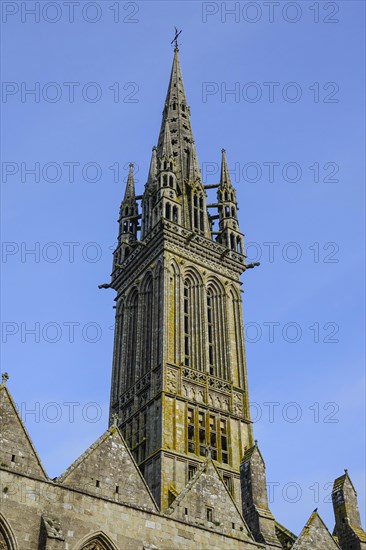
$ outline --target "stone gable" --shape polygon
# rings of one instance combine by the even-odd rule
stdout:
[[[212,461],[209,459],[201,467],[187,486],[178,496],[166,512],[166,514],[183,521],[202,526],[227,535],[233,535],[244,540],[253,540],[242,516],[216,469]]]
[[[317,512],[318,511],[314,511],[291,550],[339,550],[339,546],[335,541]]]
[[[17,410],[14,402],[5,384],[0,384],[0,391],[0,465],[14,472],[39,477],[43,479],[48,478],[22,420]]]
[[[157,510],[156,505],[144,480],[122,436],[117,427],[112,426],[60,476],[57,478],[57,482],[98,496],[133,505],[149,510]]]

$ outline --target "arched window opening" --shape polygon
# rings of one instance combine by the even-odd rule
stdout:
[[[128,232],[128,228],[129,224],[126,220],[123,224],[123,233],[127,233]]]
[[[162,361],[162,346],[161,337],[163,322],[163,308],[158,306],[155,315],[157,328],[154,336],[156,343],[156,350],[154,353],[154,362],[160,365]],[[163,299],[164,291],[164,285],[163,268],[161,264],[160,264],[157,271],[156,281],[157,297],[157,304],[161,304]]]
[[[209,374],[220,378],[227,379],[227,364],[225,352],[226,348],[226,326],[224,300],[224,295],[223,290],[219,287],[217,282],[211,282],[207,289],[207,331],[208,353],[208,366]]]
[[[242,242],[240,237],[237,237],[237,253],[238,251],[241,255],[242,253]]]
[[[236,250],[235,243],[235,239],[234,235],[231,234],[230,237],[230,244],[231,250]]]
[[[184,365],[190,367],[191,365],[191,343],[190,339],[191,335],[191,327],[190,304],[190,286],[187,280],[184,285]]]
[[[175,330],[168,331],[168,361],[175,363],[180,363],[180,351],[181,347],[180,343],[181,327],[181,321],[180,317],[181,313],[181,308],[180,279],[178,266],[174,260],[170,266],[169,289],[169,315]]]
[[[236,215],[235,207],[232,207],[231,212],[232,217],[235,217]]]
[[[128,216],[129,212],[129,208],[127,206],[125,209],[125,216]]]
[[[207,307],[208,329],[208,339],[209,371],[212,376],[215,372],[215,355],[214,332],[214,310],[212,290],[210,287],[207,294]]]
[[[153,320],[153,281],[151,276],[149,276],[143,291],[142,319],[143,327],[142,325],[141,344],[141,375],[143,375],[151,369],[152,362]]]
[[[198,205],[197,196],[198,195],[194,194],[193,207],[193,225],[195,230],[199,229],[198,228]]]
[[[172,189],[173,188],[174,180],[173,176],[169,176],[169,185]]]
[[[10,550],[10,548],[5,539],[3,534],[0,529],[0,550]]]
[[[112,399],[113,403],[117,402],[122,391],[122,381],[121,377],[122,373],[121,369],[122,363],[123,344],[124,324],[124,306],[123,302],[117,305],[116,325],[115,329],[114,346],[113,380],[112,385],[113,391],[113,395]]]
[[[0,515],[0,550],[15,550],[15,546],[13,542],[13,538],[10,532],[10,528],[7,527],[5,519],[3,521],[1,514]]]
[[[169,221],[171,217],[171,206],[168,202],[166,205],[165,212],[165,216]]]
[[[199,230],[200,228],[201,233],[204,233],[204,217],[203,200],[203,196],[201,195],[199,199],[199,211],[200,221],[200,225]]]
[[[98,535],[90,539],[88,542],[84,543],[80,550],[114,550],[115,547],[107,540],[107,538],[102,535]]]
[[[198,278],[194,272],[186,277],[184,284],[183,324],[183,330],[184,340],[183,344],[184,362],[185,366],[201,371],[205,370],[205,362],[203,359],[202,336],[201,332],[202,318],[201,307],[202,309],[201,296],[201,286]]]
[[[183,112],[185,112],[185,106],[183,103],[181,106]]]
[[[177,108],[175,101],[173,104],[173,110],[176,110],[176,106]]]
[[[126,354],[126,389],[133,385],[135,380],[136,366],[137,337],[138,329],[138,293],[137,289],[134,289],[131,294],[128,302],[127,321],[128,324]]]
[[[174,206],[173,209],[173,220],[175,223],[179,223],[178,218],[178,210],[176,206]]]
[[[204,233],[204,209],[203,196],[201,195],[194,194],[193,205],[193,230],[198,232],[202,234]]]
[[[187,149],[185,149],[186,159],[186,170],[187,174],[189,174],[190,168],[190,151],[187,147]]]
[[[228,217],[230,216],[230,210],[229,206],[225,206],[225,216]]]
[[[228,193],[226,190],[224,197],[225,195],[225,201],[228,201],[229,199]]]
[[[168,176],[165,174],[163,177],[163,186],[166,187],[168,183]]]

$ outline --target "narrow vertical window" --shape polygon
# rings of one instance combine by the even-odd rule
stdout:
[[[230,237],[230,245],[231,249],[235,251],[236,249],[235,242],[235,238],[233,234],[231,234]]]
[[[209,366],[209,371],[212,376],[215,372],[215,355],[214,332],[214,320],[213,299],[213,295],[212,290],[213,289],[209,288],[207,294],[207,307],[208,329],[208,344]]]
[[[196,466],[192,464],[188,464],[188,481],[192,480],[195,474],[196,474],[197,468]]]
[[[128,321],[127,349],[126,356],[126,388],[132,386],[135,380],[136,364],[137,335],[138,311],[138,293],[136,289],[131,294],[128,306],[128,312],[129,316]]]
[[[226,296],[224,291],[219,282],[212,280],[208,285],[206,297],[207,301],[207,331],[208,365],[209,374],[216,377],[224,379],[228,379],[227,354],[226,350],[227,346],[227,329],[225,321],[226,317]]]
[[[204,233],[204,211],[203,200],[203,196],[200,196],[199,201],[199,229],[202,234]]]
[[[176,206],[174,206],[173,209],[173,221],[176,223],[178,223],[178,210]]]
[[[217,437],[217,420],[215,416],[214,415],[210,415],[210,439],[211,455],[212,459],[217,460],[217,448],[218,444]]]
[[[198,232],[204,235],[204,207],[203,196],[201,195],[194,194],[193,201],[192,224],[193,230]]]
[[[233,495],[233,480],[232,476],[228,475],[223,475],[223,479],[224,483],[231,495]]]
[[[220,422],[220,428],[221,448],[222,462],[226,464],[230,463],[229,462],[228,443],[227,424],[227,420],[225,419],[221,419]]]
[[[190,291],[189,284],[187,281],[184,286],[184,350],[185,359],[184,361],[186,367],[191,365],[190,340],[191,327],[190,310]]]
[[[242,253],[242,242],[240,237],[237,237],[237,253],[238,251],[241,255]]]
[[[168,202],[168,204],[166,204],[165,209],[165,216],[169,221],[171,217],[171,206]]]
[[[199,213],[198,212],[198,198],[196,194],[194,194],[193,207],[193,222],[194,230],[197,230],[198,228]]]
[[[199,433],[199,452],[200,456],[206,456],[206,417],[205,412],[201,411],[198,413]]]
[[[143,302],[142,307],[143,311],[142,322],[142,330],[140,346],[141,346],[141,377],[151,369],[152,356],[153,324],[153,283],[151,275],[149,275],[143,291]]]
[[[184,282],[183,299],[183,353],[184,353],[183,360],[186,367],[202,371],[206,370],[206,362],[202,357],[204,352],[202,344],[202,313],[201,292],[201,282],[197,274],[192,272],[188,274]]]
[[[192,408],[188,408],[188,451],[192,453],[195,453],[195,430],[194,413],[194,409]]]

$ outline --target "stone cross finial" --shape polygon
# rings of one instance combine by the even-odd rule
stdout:
[[[2,373],[2,384],[5,385],[6,385],[6,383],[9,378],[9,376],[7,372],[3,372],[5,373]]]

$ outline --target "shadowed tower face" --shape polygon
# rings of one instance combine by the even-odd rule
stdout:
[[[157,146],[153,148],[150,168],[143,195],[139,196],[135,193],[132,164],[120,211],[118,244],[115,251],[111,286],[117,291],[115,336],[110,413],[112,418],[118,414],[118,424],[157,502],[165,509],[186,485],[207,455],[211,454],[229,490],[240,504],[240,465],[245,449],[253,445],[251,430],[243,332],[240,275],[246,270],[243,252],[243,237],[238,224],[236,195],[231,181],[223,149],[220,182],[209,187],[217,187],[217,204],[207,205],[205,188],[202,184],[177,49],[176,47]],[[213,222],[217,218],[218,229],[213,232]],[[216,212],[209,214],[208,208],[216,208]]]

